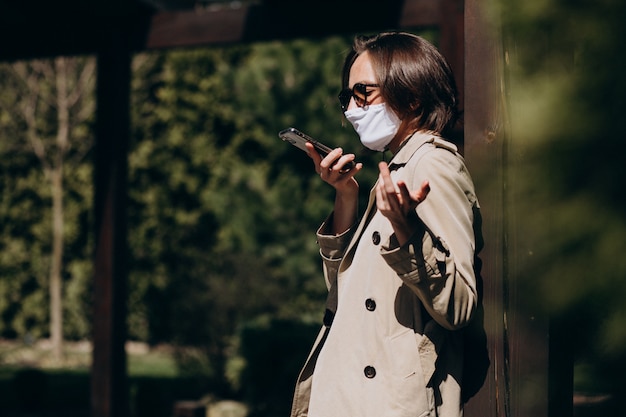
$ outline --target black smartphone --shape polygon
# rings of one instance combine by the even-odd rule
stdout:
[[[311,143],[321,156],[324,157],[330,153],[332,149],[295,128],[291,127],[278,132],[279,137],[283,140],[292,144],[293,145],[306,152],[308,151],[305,145],[307,142]],[[355,165],[355,161],[350,161],[344,165],[341,171],[343,173],[350,171]]]

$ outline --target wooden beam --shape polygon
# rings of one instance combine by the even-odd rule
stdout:
[[[0,2],[0,61],[8,61],[69,55],[86,55],[98,53],[98,46],[104,33],[116,27],[133,28],[127,34],[130,44],[139,45],[139,40],[144,39],[148,21],[154,12],[138,0],[113,0],[109,2],[102,0],[61,0],[53,2],[46,1],[26,2]]]
[[[399,25],[400,28],[415,27],[435,27],[442,24],[443,19],[445,19],[441,5],[442,1],[422,0],[404,0],[402,11],[400,18]]]
[[[117,7],[100,7],[90,8],[70,0],[64,0],[54,7],[27,7],[22,3],[0,4],[0,60],[12,60],[63,55],[95,54],[102,34],[112,27],[128,27],[128,41],[132,50],[186,47],[304,37],[318,37],[404,28],[439,27],[451,18],[442,7],[442,0],[388,0],[383,4],[378,0],[328,0],[313,2],[296,2],[284,0],[272,0],[246,5],[234,2],[220,6],[170,11],[154,11],[138,0],[121,3],[117,2]]]
[[[438,0],[389,0],[382,6],[378,0],[344,0],[332,2],[314,2],[270,1],[260,4],[244,5],[235,7],[227,6],[182,11],[164,12],[153,15],[150,22],[145,45],[147,49],[195,45],[208,45],[225,43],[261,41],[276,39],[289,39],[301,37],[317,37],[398,28],[401,24],[405,26],[439,25]]]
[[[127,231],[126,218],[127,159],[130,125],[129,95],[130,91],[130,52],[125,31],[120,28],[105,33],[98,54],[97,113],[95,156],[95,236],[93,338],[93,354],[91,380],[91,417],[127,417],[129,413],[125,350],[126,332]]]
[[[156,13],[151,19],[145,43],[145,49],[154,49],[187,46],[207,45],[239,42],[243,37],[248,7],[240,7],[235,9],[182,11]]]

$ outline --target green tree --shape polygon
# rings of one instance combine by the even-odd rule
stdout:
[[[13,311],[22,310],[26,316],[36,314],[23,320],[23,324],[10,325],[12,331],[21,334],[38,328],[45,316],[39,306],[49,305],[49,332],[55,357],[61,359],[63,343],[63,278],[73,272],[82,276],[70,282],[84,281],[84,259],[69,257],[77,263],[66,265],[65,252],[66,238],[84,240],[85,230],[76,230],[82,214],[88,208],[89,188],[86,181],[90,180],[89,170],[84,165],[84,158],[91,148],[90,121],[93,115],[94,103],[93,95],[95,72],[95,64],[93,58],[73,58],[59,57],[52,60],[37,60],[3,64],[0,69],[5,90],[0,99],[1,118],[0,128],[5,138],[2,151],[16,155],[24,167],[16,168],[13,161],[6,162],[5,186],[16,192],[7,194],[4,217],[7,221],[4,244],[15,250],[17,259],[24,259],[23,266],[34,276],[25,280],[33,283],[28,290],[23,287],[13,295],[13,299],[34,297],[32,305],[14,306]],[[20,193],[24,191],[19,179],[10,177],[12,170],[22,170],[37,182],[40,175],[31,169],[35,157],[49,190],[42,190],[39,184],[32,184],[33,190],[41,198],[50,199],[51,215],[40,212],[52,231],[47,237],[43,230],[39,231],[37,244],[20,247],[20,242],[31,240],[23,229],[14,229],[9,223],[22,215],[14,209],[21,202]],[[49,288],[49,303],[43,299],[39,288]],[[44,269],[48,269],[48,282],[44,283],[40,275]],[[5,265],[10,271],[15,264],[15,259],[7,259]],[[75,323],[84,321],[84,314],[78,314]],[[75,297],[83,297],[82,291],[71,291]],[[67,223],[68,215],[78,214]],[[82,337],[86,326],[81,325]],[[36,206],[45,204],[41,199]],[[4,276],[9,281],[12,276]]]

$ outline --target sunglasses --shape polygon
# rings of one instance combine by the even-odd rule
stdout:
[[[346,88],[341,91],[338,96],[340,103],[342,111],[346,111],[349,105],[351,99],[354,98],[355,102],[359,107],[363,107],[367,105],[367,98],[373,91],[367,91],[367,87],[379,87],[379,84],[371,84],[357,83],[351,88]]]

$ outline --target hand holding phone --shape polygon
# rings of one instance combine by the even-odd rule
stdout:
[[[283,140],[289,143],[308,153],[306,146],[307,142],[312,144],[319,154],[323,157],[327,156],[332,150],[332,149],[295,128],[291,127],[278,132],[279,137]],[[356,165],[354,161],[350,161],[344,165],[340,172],[344,173],[349,171]]]

